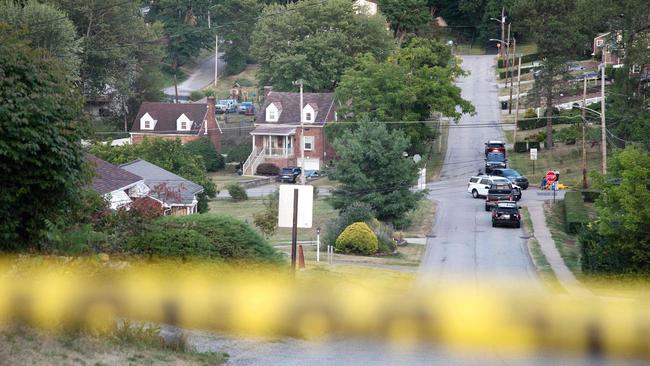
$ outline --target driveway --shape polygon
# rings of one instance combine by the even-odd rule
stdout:
[[[493,139],[504,139],[499,123],[500,113],[497,102],[498,90],[494,73],[494,56],[464,56],[462,67],[472,73],[458,81],[463,97],[473,103],[477,111],[476,115],[463,117],[456,127],[450,128],[446,155],[440,181],[431,184],[429,198],[438,202],[436,222],[420,267],[420,280],[452,284],[457,281],[463,281],[466,285],[490,288],[497,281],[505,281],[508,285],[527,290],[539,291],[543,288],[538,280],[534,265],[529,255],[524,233],[521,229],[501,228],[492,228],[490,214],[484,211],[484,202],[480,199],[473,199],[466,190],[469,177],[478,173],[484,166],[484,142]],[[521,204],[530,199],[537,199],[537,195],[529,189],[523,192]]]
[[[187,101],[192,91],[200,90],[214,82],[215,56],[213,52],[209,57],[199,62],[198,66],[195,68],[187,79],[178,85],[179,100]],[[218,72],[219,75],[223,75],[226,64],[222,59],[223,53],[219,53]],[[175,94],[174,87],[173,85],[162,90],[173,101]]]

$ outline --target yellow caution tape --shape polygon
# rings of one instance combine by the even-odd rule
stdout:
[[[401,344],[427,342],[446,345],[515,352],[534,352],[548,350],[625,357],[650,358],[650,308],[646,299],[605,300],[594,297],[584,298],[512,291],[486,291],[459,283],[451,287],[412,286],[387,292],[385,284],[375,283],[372,278],[330,281],[294,279],[277,268],[257,268],[253,270],[214,264],[162,263],[147,265],[62,259],[53,261],[13,260],[0,263],[0,323],[18,321],[49,329],[84,326],[96,330],[110,329],[118,318],[166,323],[194,329],[216,330],[248,335],[300,337],[315,340],[334,334],[375,338]]]

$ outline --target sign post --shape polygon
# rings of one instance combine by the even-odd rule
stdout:
[[[537,159],[537,148],[531,148],[530,151],[530,160],[532,160],[533,164],[533,175],[535,175],[535,162]]]
[[[317,262],[320,262],[320,227],[317,227],[316,232],[317,236],[316,240],[317,250],[316,256],[317,260]]]
[[[297,250],[297,228],[312,228],[313,202],[313,186],[307,185],[281,185],[279,192],[278,227],[292,228],[291,265],[291,269],[295,276]]]

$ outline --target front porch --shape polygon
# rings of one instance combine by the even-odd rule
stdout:
[[[252,152],[244,164],[242,169],[244,175],[255,175],[258,166],[263,163],[271,163],[279,167],[296,166],[296,160],[294,151],[296,127],[258,126],[255,130],[251,132],[252,138]]]

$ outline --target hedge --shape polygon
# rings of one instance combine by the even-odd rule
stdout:
[[[566,231],[569,233],[575,234],[590,221],[588,215],[581,192],[577,191],[570,191],[565,193],[564,203]]]
[[[216,248],[208,238],[193,230],[182,228],[170,228],[166,229],[155,230],[131,239],[128,244],[129,251],[139,254],[143,254],[152,257],[160,257],[164,258],[173,257],[177,257],[185,259],[189,257],[206,258],[218,258],[219,254]]]
[[[259,164],[256,170],[256,174],[259,175],[267,175],[271,176],[274,175],[278,175],[280,171],[279,167],[271,163],[263,163]]]
[[[584,202],[588,202],[592,203],[596,201],[599,197],[601,193],[601,191],[595,190],[590,190],[586,189],[588,190],[582,190],[580,191],[582,195]]]
[[[277,251],[255,230],[244,221],[225,215],[207,213],[182,216],[166,216],[156,221],[157,230],[183,229],[194,231],[210,240],[215,254],[220,258],[238,261],[254,262],[277,263],[283,262],[283,255]]]
[[[378,249],[378,240],[376,236],[366,223],[362,222],[357,222],[347,227],[336,240],[336,244],[335,246],[336,250],[345,253],[353,253],[367,255],[375,254]]]

